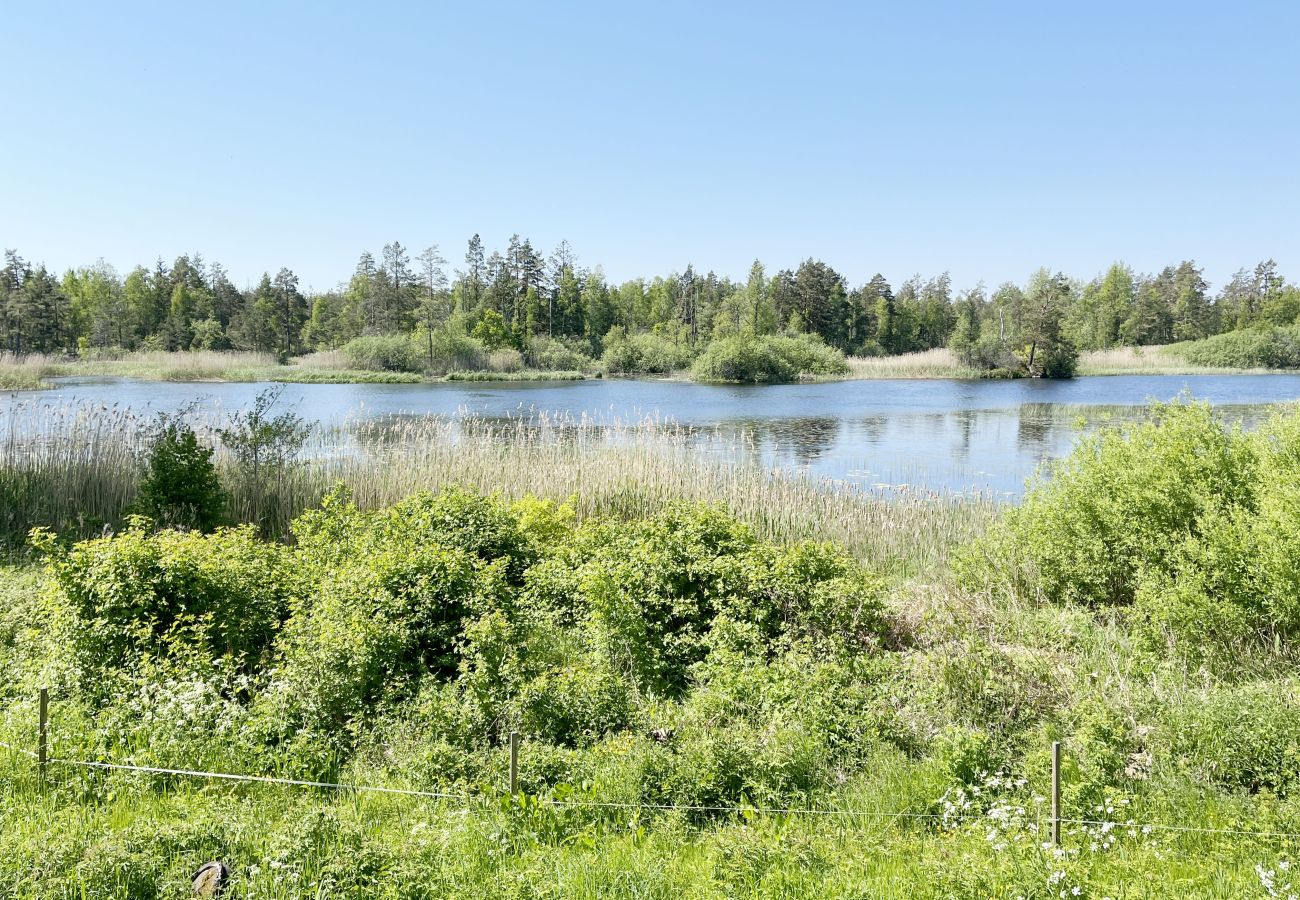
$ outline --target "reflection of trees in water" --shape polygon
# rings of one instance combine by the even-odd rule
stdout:
[[[1055,418],[1053,414],[1053,404],[1041,403],[1024,403],[1018,408],[1017,425],[1017,449],[1027,452],[1040,459],[1050,454],[1053,448]]]
[[[714,433],[731,438],[732,442],[751,448],[758,455],[783,456],[789,454],[797,465],[810,465],[832,448],[838,438],[842,423],[839,418],[830,416],[803,416],[763,420],[759,419],[737,420],[719,425]]]

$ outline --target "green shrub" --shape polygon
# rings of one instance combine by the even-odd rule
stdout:
[[[824,344],[817,336],[808,334],[761,336],[744,335],[720,339],[710,343],[692,365],[692,375],[696,380],[722,382],[778,383],[794,381],[801,377],[842,375],[848,373],[848,366],[841,352]]]
[[[1183,655],[1232,667],[1240,664],[1239,653],[1271,647],[1300,635],[1300,499],[1300,413],[1280,413],[1245,441],[1252,451],[1253,502],[1202,516],[1194,530],[1174,549],[1167,567],[1144,571],[1138,598],[1148,636],[1178,649]]]
[[[1083,439],[1070,456],[1050,466],[1046,476],[1033,483],[1022,505],[1009,509],[988,536],[959,556],[955,566],[968,587],[1007,589],[1018,596],[1095,605],[1132,603],[1137,593],[1140,572],[1170,571],[1172,553],[1188,536],[1196,533],[1204,516],[1238,505],[1254,504],[1255,451],[1252,443],[1238,432],[1226,430],[1207,404],[1179,403],[1156,407],[1153,421],[1121,429],[1106,429]]]
[[[689,367],[693,358],[690,347],[682,343],[678,343],[653,333],[628,334],[622,326],[615,326],[604,338],[604,352],[601,359],[605,371],[611,374],[669,374]]]
[[[270,648],[298,584],[286,548],[259,540],[252,526],[220,530],[210,535],[173,531],[150,533],[138,519],[128,531],[116,536],[80,542],[68,550],[58,548],[47,535],[38,538],[37,545],[48,554],[48,570],[57,588],[76,614],[74,645],[85,670],[85,684],[95,686],[97,673],[127,667],[143,657],[188,654],[207,657],[228,657],[239,671],[254,671]]]
[[[528,602],[564,623],[582,623],[586,643],[612,671],[624,673],[647,692],[677,694],[686,686],[689,668],[707,655],[712,630],[720,621],[743,623],[753,631],[754,650],[767,654],[804,641],[826,649],[865,649],[875,644],[883,630],[882,583],[841,553],[823,545],[805,544],[781,550],[759,544],[750,530],[714,507],[676,504],[654,518],[628,523],[592,523],[580,529],[569,543],[528,571],[526,579]]]
[[[405,372],[419,372],[422,368],[422,359],[420,349],[410,337],[405,335],[372,335],[355,338],[343,346],[342,351],[350,367],[360,369]]]
[[[533,368],[547,371],[568,372],[572,371],[581,372],[590,368],[593,362],[585,342],[569,342],[559,339],[536,336],[529,340],[524,356],[526,364]]]
[[[213,460],[214,450],[199,443],[194,430],[179,416],[162,416],[157,424],[149,454],[146,473],[140,484],[136,507],[137,511],[163,525],[210,531],[221,521],[226,500]]]
[[[1264,368],[1279,369],[1300,368],[1300,326],[1282,327],[1258,327],[1228,332],[1196,341],[1181,344],[1169,348],[1194,365],[1222,368]]]
[[[1300,686],[1290,681],[1263,681],[1211,690],[1201,695],[1187,695],[1168,705],[1151,739],[1151,751],[1156,766],[1166,771],[1188,774],[1226,788],[1253,791],[1267,789],[1280,793],[1290,793],[1300,777]]]
[[[678,705],[661,708],[650,715],[652,743],[647,743],[637,765],[641,801],[701,806],[742,804],[780,805],[805,803],[866,765],[880,747],[883,734],[892,731],[893,712],[875,685],[885,671],[866,662],[819,659],[800,653],[783,655],[766,662],[723,650],[697,669],[697,687]]]
[[[498,588],[492,573],[466,552],[432,545],[416,549],[403,548],[368,554],[325,573],[304,602],[296,605],[277,646],[280,663],[271,674],[268,690],[259,700],[259,713],[270,741],[287,741],[294,749],[291,755],[318,771],[338,752],[344,752],[374,713],[415,694],[423,679],[450,680],[458,666],[457,643],[466,621]]]

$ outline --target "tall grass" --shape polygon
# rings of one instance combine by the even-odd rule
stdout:
[[[1174,346],[1152,345],[1133,347],[1120,347],[1084,352],[1079,356],[1078,375],[1165,374],[1191,374],[1214,371],[1205,367],[1194,365],[1186,360]]]
[[[53,375],[106,375],[164,381],[188,382],[195,381],[243,381],[258,380],[268,370],[277,368],[279,363],[274,354],[251,351],[138,351],[117,355],[100,355],[90,360],[67,362],[55,365]]]
[[[316,427],[296,464],[273,474],[273,503],[261,503],[215,435],[217,421],[198,421],[197,428],[218,448],[217,465],[231,493],[229,516],[236,521],[260,521],[267,533],[285,534],[289,520],[341,481],[350,488],[358,502],[370,508],[391,503],[418,490],[459,483],[511,496],[574,497],[580,515],[643,516],[676,498],[721,503],[765,538],[781,541],[810,539],[838,541],[863,561],[904,576],[941,567],[951,546],[980,532],[998,509],[990,497],[919,492],[891,496],[850,484],[764,470],[747,458],[742,441],[653,421],[628,423],[536,417],[504,420],[437,417],[400,418]],[[13,404],[0,453],[0,534],[13,545],[37,524],[82,535],[118,525],[132,506],[148,449],[147,423],[129,409],[114,406],[52,405],[30,401]]]
[[[56,364],[54,358],[41,354],[16,354],[6,351],[0,353],[0,390],[35,390],[45,386],[43,379],[54,373]]]
[[[929,350],[893,356],[869,357],[848,357],[849,379],[934,378],[978,378],[982,373],[962,364],[948,348],[937,348]]]

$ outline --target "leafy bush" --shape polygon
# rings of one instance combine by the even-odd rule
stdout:
[[[605,371],[611,374],[668,374],[689,367],[691,363],[692,353],[689,347],[652,333],[629,334],[622,326],[614,326],[606,335],[603,342],[605,348],[601,360]]]
[[[1168,706],[1161,722],[1151,737],[1152,755],[1157,765],[1176,772],[1188,773],[1227,788],[1254,791],[1266,789],[1281,793],[1290,792],[1300,779],[1300,687],[1294,681],[1266,681],[1215,689]]]
[[[590,368],[593,362],[585,342],[572,342],[539,336],[530,339],[525,354],[525,362],[532,368],[550,371],[584,371]]]
[[[98,674],[132,665],[143,656],[192,655],[205,658],[228,657],[237,669],[250,672],[263,663],[298,584],[286,547],[259,540],[251,526],[220,530],[210,535],[173,531],[148,533],[140,520],[123,534],[79,543],[61,550],[48,534],[38,535],[36,545],[47,554],[49,574],[76,614],[73,643],[85,670],[85,684],[95,686]]]
[[[1300,368],[1300,326],[1260,327],[1233,331],[1170,347],[1170,352],[1179,354],[1193,365],[1227,368],[1270,368],[1275,369]]]
[[[481,343],[465,333],[462,321],[453,320],[442,327],[417,333],[413,343],[418,347],[421,365],[431,372],[442,374],[454,371],[484,369],[487,365],[487,352]]]
[[[181,416],[163,415],[156,426],[148,459],[146,475],[140,483],[136,510],[162,524],[210,531],[221,521],[226,498],[213,462],[214,450],[199,443],[197,435]]]
[[[553,613],[560,622],[582,621],[588,646],[612,669],[629,676],[647,692],[677,694],[685,687],[690,667],[707,655],[711,632],[719,621],[746,623],[752,630],[760,653],[803,641],[828,647],[861,649],[872,645],[882,632],[881,583],[842,554],[824,546],[809,544],[783,550],[760,545],[749,530],[714,507],[674,504],[657,517],[632,523],[595,523],[579,529],[569,543],[528,571],[526,578],[530,602]]]
[[[494,578],[467,552],[431,545],[419,548],[402,547],[354,558],[321,575],[308,600],[295,606],[278,647],[281,662],[271,675],[271,684],[260,705],[271,734],[295,741],[297,745],[347,746],[349,728],[366,712],[412,695],[424,677],[451,678],[457,667],[456,643],[466,619],[494,588]]]
[[[725,338],[711,342],[692,365],[692,375],[697,381],[775,383],[794,381],[801,377],[840,375],[848,373],[848,366],[841,352],[826,345],[814,334],[755,336],[747,335]]]
[[[419,372],[422,368],[422,359],[420,349],[410,337],[405,335],[374,335],[357,337],[345,344],[342,351],[350,367],[358,369],[405,372]]]
[[[1188,535],[1197,533],[1205,516],[1238,505],[1254,504],[1255,453],[1252,443],[1237,432],[1227,431],[1207,404],[1180,403],[1156,407],[1153,421],[1121,429],[1105,429],[1083,440],[1070,456],[1052,465],[1045,476],[1032,485],[1022,505],[1009,509],[998,526],[957,560],[957,569],[969,587],[1002,587],[1020,596],[1089,604],[1131,604],[1136,597],[1140,573],[1170,572],[1171,556]]]

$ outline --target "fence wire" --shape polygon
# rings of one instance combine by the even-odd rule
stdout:
[[[266,776],[102,762],[52,757],[46,763],[99,770],[118,771],[148,774],[382,794],[455,801],[467,803],[476,799],[475,795],[335,782],[325,782]],[[945,815],[937,813],[865,811],[810,807],[790,807],[620,802],[538,798],[536,802],[550,807],[744,814],[779,815],[799,815],[888,820],[943,820]],[[1300,839],[1300,833],[1175,825],[1150,822],[1061,818],[1061,825],[1101,827],[1243,837]],[[38,759],[38,753],[0,741],[0,747],[34,759]]]

